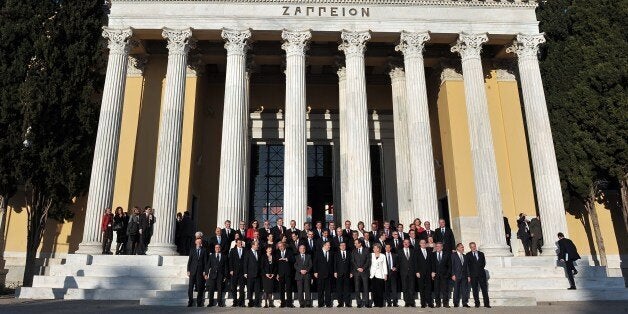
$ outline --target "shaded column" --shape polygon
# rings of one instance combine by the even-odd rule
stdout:
[[[161,115],[159,127],[155,182],[154,186],[152,207],[158,220],[154,227],[154,231],[151,244],[148,248],[150,254],[169,255],[176,255],[175,232],[181,152],[181,145],[185,89],[188,60],[188,51],[194,43],[191,29],[176,29],[164,28],[161,35],[167,40],[168,56],[164,98],[162,102]]]
[[[544,255],[555,255],[557,234],[561,232],[568,236],[568,231],[560,182],[551,128],[537,55],[539,45],[545,42],[544,36],[540,34],[529,35],[519,34],[511,47],[506,51],[516,53],[518,57],[518,64],[527,126],[537,200],[540,214],[544,240],[543,251]]]
[[[350,219],[355,225],[359,220],[368,225],[373,219],[373,209],[372,186],[369,135],[364,53],[367,41],[371,38],[370,31],[355,32],[343,31],[341,35],[342,43],[338,48],[345,53],[346,71],[346,90],[345,95],[346,113],[347,163],[347,182],[349,193],[349,198],[344,204],[348,207],[343,210],[343,219]]]
[[[102,36],[108,39],[109,56],[101,106],[92,166],[82,241],[76,253],[93,254],[102,253],[101,232],[101,220],[105,209],[112,206],[119,142],[120,128],[122,116],[122,110],[126,81],[126,74],[131,43],[130,39],[133,33],[131,28],[119,29],[112,29],[105,26]]]
[[[306,114],[306,72],[305,55],[311,35],[311,31],[291,31],[283,30],[282,35],[283,42],[282,49],[286,51],[286,89],[284,127],[284,197],[283,210],[285,221],[295,220],[298,227],[302,226],[306,219],[307,197],[307,137]]]
[[[463,77],[465,90],[465,96],[470,137],[473,166],[477,208],[480,219],[480,246],[487,255],[498,256],[506,256],[511,255],[505,241],[503,219],[503,215],[495,155],[494,151],[483,72],[480,55],[482,44],[488,41],[487,34],[471,34],[461,33],[455,45],[451,47],[451,51],[459,53],[462,60]]]
[[[224,29],[221,36],[225,41],[225,47],[227,51],[227,59],[221,148],[218,202],[217,224],[221,225],[226,219],[230,220],[235,224],[246,217],[246,211],[244,199],[246,179],[246,160],[248,137],[248,115],[247,100],[246,53],[248,49],[248,41],[251,35],[251,30],[230,30]]]

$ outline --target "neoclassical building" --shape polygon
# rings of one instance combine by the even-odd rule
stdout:
[[[175,213],[189,210],[199,229],[209,232],[229,218],[235,227],[239,220],[295,220],[300,227],[304,221],[363,221],[368,227],[373,220],[394,220],[408,225],[416,217],[433,222],[444,217],[461,242],[476,241],[486,253],[495,256],[511,256],[506,243],[504,217],[515,235],[517,215],[521,212],[541,217],[546,252],[553,255],[554,237],[560,231],[569,235],[586,251],[590,242],[580,219],[565,212],[537,52],[545,40],[538,27],[534,1],[514,0],[180,0],[112,0],[108,23],[102,34],[108,40],[109,56],[89,191],[86,201],[79,202],[75,221],[56,228],[56,243],[66,243],[63,252],[96,253],[101,251],[100,220],[105,207],[153,206],[157,219],[149,254],[174,255]],[[620,245],[612,226],[612,214],[600,214],[611,240],[607,248],[619,264]],[[513,238],[513,254],[520,253]]]

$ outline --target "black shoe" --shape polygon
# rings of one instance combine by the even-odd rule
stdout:
[[[570,287],[566,290],[576,290],[578,289],[574,286]]]
[[[578,273],[578,271],[574,269],[573,274],[573,275],[577,275]]]
[[[436,308],[440,308],[441,306],[441,304],[436,304],[435,306]]]
[[[305,305],[301,304],[300,307],[301,308],[305,308]]]
[[[226,304],[222,303],[217,306],[219,307],[225,307],[225,305]]]
[[[269,304],[270,308],[275,308],[275,307],[274,303],[271,303]]]
[[[460,306],[458,304],[454,304],[454,307],[457,308]],[[446,305],[446,307],[447,307],[447,306]]]
[[[212,303],[210,303],[206,306],[208,307],[212,307],[215,305]]]
[[[268,304],[264,305],[263,309],[264,308],[269,308]]]
[[[358,303],[357,308],[362,308],[363,307],[360,303],[359,305]]]
[[[188,302],[187,307],[192,307],[193,306],[193,302]]]
[[[463,304],[463,307],[468,308],[469,308],[471,307],[467,304]]]
[[[399,305],[397,303],[393,303],[393,307],[398,307]]]
[[[341,307],[340,308],[345,306],[341,303],[339,303],[337,307]]]
[[[447,304],[443,306],[446,308],[450,308],[449,304]]]
[[[294,308],[295,307],[294,304],[290,304],[289,303],[288,308]]]
[[[421,305],[421,308],[426,308],[428,306],[426,305]]]
[[[487,308],[491,308],[491,306],[490,305],[486,305],[483,307]]]
[[[475,308],[479,308],[480,306],[480,304],[475,304]]]

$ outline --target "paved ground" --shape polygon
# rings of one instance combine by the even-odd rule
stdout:
[[[15,313],[27,314],[44,313],[48,314],[63,313],[87,313],[91,314],[106,313],[114,313],[118,314],[129,313],[147,313],[171,313],[175,312],[196,313],[256,313],[260,312],[285,313],[298,313],[307,312],[314,313],[321,310],[316,308],[312,309],[271,309],[207,308],[165,307],[141,306],[135,301],[85,301],[41,300],[27,300],[4,297],[0,299],[0,313],[4,314]],[[565,313],[611,313],[615,314],[628,313],[628,302],[612,302],[572,302],[544,303],[534,307],[500,307],[489,309],[481,308],[477,309],[473,308],[469,309],[457,308],[443,309],[395,308],[394,313],[460,313],[464,312],[479,313],[494,313],[523,314],[550,313],[554,314]],[[373,313],[392,312],[391,308],[377,309],[323,309],[330,313],[349,313],[368,312]]]

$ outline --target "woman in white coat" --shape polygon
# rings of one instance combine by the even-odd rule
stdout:
[[[375,307],[384,307],[384,293],[385,281],[387,280],[388,270],[386,259],[384,254],[381,254],[382,249],[381,244],[377,243],[373,245],[373,253],[371,253],[371,257],[370,276],[372,284],[371,283],[372,290],[371,290],[373,302]]]

